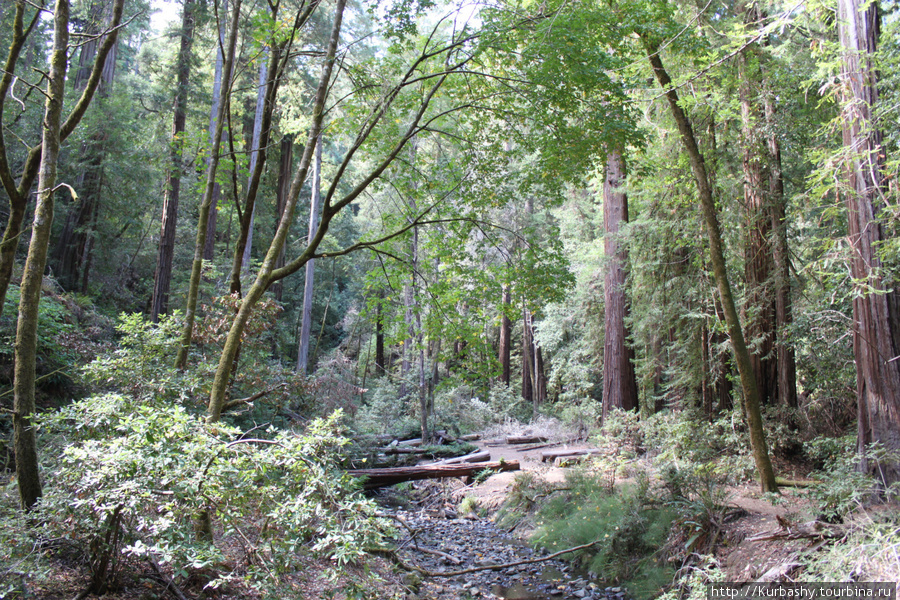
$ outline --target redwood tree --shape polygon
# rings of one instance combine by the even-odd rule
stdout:
[[[610,149],[608,153],[603,192],[603,209],[604,219],[606,267],[604,289],[604,328],[605,334],[603,364],[603,419],[605,420],[610,408],[619,408],[625,410],[634,410],[638,409],[637,386],[633,361],[633,351],[627,340],[629,334],[626,324],[628,309],[626,294],[625,251],[620,245],[619,236],[621,225],[628,222],[628,198],[622,188],[626,174],[625,159],[620,150]]]
[[[871,472],[886,485],[900,481],[900,466],[895,458],[881,461],[867,457],[868,447],[877,442],[893,452],[900,451],[900,359],[900,296],[895,288],[884,283],[879,248],[885,237],[881,219],[887,208],[885,201],[886,185],[881,131],[872,114],[877,100],[877,74],[873,62],[879,35],[878,4],[851,0],[838,0],[838,29],[842,50],[842,103],[843,139],[846,153],[845,170],[848,188],[845,194],[852,251],[851,270],[853,279],[862,290],[853,299],[853,341],[856,364],[858,401],[858,443],[862,470]]]
[[[174,104],[173,129],[164,199],[162,220],[150,315],[152,321],[157,322],[160,315],[167,310],[174,252],[181,179],[183,138],[185,129],[194,23],[194,0],[184,0],[179,52],[176,65],[177,77]]]

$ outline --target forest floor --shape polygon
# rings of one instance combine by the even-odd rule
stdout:
[[[432,577],[411,571],[402,575],[386,558],[373,558],[370,563],[345,572],[347,583],[365,581],[368,572],[378,575],[368,590],[378,598],[403,598],[407,600],[443,600],[497,598],[524,600],[627,600],[626,592],[615,583],[598,581],[592,574],[580,571],[559,560],[527,563],[539,555],[525,542],[534,526],[527,519],[512,527],[501,528],[494,518],[513,488],[517,472],[503,472],[469,484],[457,479],[417,482],[402,491],[386,491],[378,495],[385,514],[398,522],[399,559],[429,571],[473,570],[453,577]],[[717,533],[713,552],[726,573],[725,581],[778,580],[797,567],[802,553],[814,551],[823,540],[790,535],[794,528],[800,528],[814,516],[802,489],[786,487],[775,505],[762,495],[756,485],[745,485],[720,490],[728,512]],[[491,460],[518,460],[522,470],[540,478],[542,483],[562,487],[571,468],[541,462],[542,450],[587,449],[593,446],[570,436],[548,444],[512,445],[490,436],[474,443],[491,453]],[[327,561],[304,562],[286,586],[294,591],[290,599],[347,598],[342,581],[329,581],[322,575],[330,566]],[[107,600],[146,600],[178,596],[164,591],[159,576],[150,570],[129,575],[121,588],[98,597]],[[36,591],[36,597],[51,600],[74,598],[86,583],[86,573],[59,563],[48,585]],[[189,598],[202,598],[202,581],[190,581],[180,589]],[[799,479],[804,476],[802,465],[782,464],[778,471]],[[254,598],[253,596],[224,593],[209,598]],[[771,533],[773,539],[752,541]],[[488,567],[519,563],[496,570]],[[627,483],[628,479],[617,479],[615,485]]]
[[[525,542],[534,526],[527,519],[512,529],[500,529],[494,521],[497,511],[507,498],[517,476],[516,471],[496,474],[477,484],[466,485],[458,480],[420,483],[414,488],[421,498],[415,507],[397,511],[425,550],[417,551],[411,545],[403,552],[408,561],[434,571],[455,570],[527,560],[534,557]],[[763,496],[756,485],[747,484],[718,489],[724,505],[723,519],[710,545],[713,554],[723,567],[726,581],[779,581],[796,569],[803,554],[816,551],[823,543],[823,537],[808,534],[807,523],[814,520],[813,508],[802,488],[784,486],[775,504]],[[483,597],[527,600],[623,599],[625,592],[614,583],[597,581],[592,574],[571,569],[564,563],[552,562],[470,573],[450,578],[413,578],[413,590],[406,597],[410,599],[446,600]],[[491,460],[518,460],[522,470],[540,478],[542,483],[562,487],[571,468],[540,462],[543,450],[581,450],[591,448],[591,444],[580,441],[527,445],[511,445],[490,437],[474,443],[491,454]],[[797,480],[806,475],[803,464],[779,464],[779,471]],[[463,515],[455,511],[466,502],[477,506],[477,511]],[[435,550],[456,559],[459,563],[436,555]],[[630,479],[618,479],[616,485],[628,483]]]

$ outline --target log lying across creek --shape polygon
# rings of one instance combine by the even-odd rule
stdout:
[[[483,470],[506,471],[518,471],[520,467],[519,462],[515,460],[501,461],[466,464],[431,464],[405,467],[387,468],[357,469],[348,471],[351,476],[364,478],[364,488],[370,489],[392,485],[406,481],[425,479],[455,477],[470,477]]]
[[[472,453],[439,461],[435,464],[475,463],[490,461],[490,452],[481,450],[483,451],[476,451]]]
[[[592,455],[597,455],[602,452],[598,449],[588,449],[584,450],[552,450],[541,452],[541,462],[553,461],[558,458],[569,457],[580,457]]]
[[[549,438],[545,436],[535,435],[523,435],[521,436],[508,436],[506,439],[506,443],[510,445],[524,444],[541,443],[547,442]]]

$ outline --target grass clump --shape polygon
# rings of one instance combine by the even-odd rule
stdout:
[[[649,598],[672,581],[674,570],[666,564],[658,550],[665,544],[677,513],[651,496],[646,478],[639,480],[637,484],[624,486],[613,491],[603,485],[598,476],[587,471],[580,470],[567,477],[567,486],[543,501],[536,516],[537,528],[532,538],[533,544],[555,551],[596,541],[594,546],[579,553],[577,560],[580,564],[597,575],[602,580],[625,584],[632,596],[639,599]]]

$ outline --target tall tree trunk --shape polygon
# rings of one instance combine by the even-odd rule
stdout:
[[[376,327],[375,332],[376,342],[375,359],[376,375],[381,376],[385,374],[387,365],[385,358],[384,329],[384,325],[383,306],[385,295],[383,291],[379,291],[379,295],[376,307],[375,325]]]
[[[219,113],[219,104],[222,100],[222,88],[230,89],[232,82],[224,82],[222,77],[224,58],[223,50],[226,42],[225,37],[225,20],[216,9],[218,36],[216,47],[216,54],[209,126],[208,128],[209,146],[213,146],[215,137],[216,123]],[[206,236],[203,256],[204,260],[212,260],[214,256],[218,207],[218,202],[221,192],[221,185],[217,181],[213,188],[210,203],[210,209],[207,222]],[[221,13],[227,14],[228,6],[228,0],[224,0]],[[211,161],[211,156],[206,159],[206,168],[208,169]],[[218,0],[213,0],[214,6],[218,10]]]
[[[284,214],[254,282],[244,297],[229,329],[212,384],[207,411],[208,422],[219,421],[225,403],[229,374],[239,347],[241,337],[254,307],[272,282],[298,270],[311,258],[328,227],[329,221],[337,213],[332,206],[332,211],[323,211],[323,217],[314,239],[309,242],[305,251],[289,264],[275,272],[275,263],[286,242],[301,187],[308,174],[316,141],[321,134],[323,115],[341,30],[346,0],[337,0],[334,19],[323,66],[313,103],[311,124],[303,155],[292,183]],[[314,5],[309,10],[309,15],[314,9]]]
[[[184,0],[181,33],[181,40],[176,68],[177,72],[177,86],[175,96],[172,138],[170,148],[169,167],[167,174],[166,192],[164,198],[161,229],[150,314],[151,322],[158,322],[159,316],[167,311],[174,253],[182,167],[183,136],[185,129],[194,23],[194,0]]]
[[[279,221],[284,212],[287,198],[290,191],[291,175],[293,163],[293,134],[283,136],[280,146],[280,163],[276,194],[276,210],[277,218]],[[282,302],[283,290],[283,281],[278,281],[273,284],[271,289],[275,298],[278,302]],[[276,268],[284,267],[285,259],[285,252],[283,248],[276,263]]]
[[[84,166],[76,180],[76,188],[79,194],[79,200],[70,202],[62,230],[50,259],[57,280],[64,289],[74,291],[81,289],[88,274],[89,249],[95,236],[96,217],[100,207],[103,183],[103,162],[106,155],[107,132],[101,127],[81,145],[81,155]],[[81,48],[73,85],[75,91],[83,90],[87,86],[102,40],[101,34],[107,17],[106,10],[108,6],[103,2],[91,2],[89,21],[83,32],[91,36]],[[104,59],[98,91],[101,104],[111,90],[115,72],[116,47],[114,46]]]
[[[790,272],[790,258],[787,235],[786,204],[787,200],[784,189],[780,143],[777,136],[775,94],[767,80],[765,84],[765,97],[764,102],[768,135],[767,141],[770,163],[770,174],[769,190],[771,198],[772,241],[774,269],[775,308],[777,371],[777,385],[779,400],[784,405],[795,408],[798,406],[796,375],[796,360],[793,344],[786,339],[793,324],[792,307],[792,292]]]
[[[535,362],[533,336],[533,330],[531,326],[531,315],[527,309],[523,309],[523,329],[522,352],[522,397],[525,402],[532,403],[534,414],[536,417],[538,405],[535,392]]]
[[[39,171],[37,200],[31,238],[22,280],[15,345],[14,408],[13,420],[16,473],[21,503],[24,509],[31,509],[42,495],[37,454],[35,432],[31,419],[35,411],[35,378],[38,318],[44,272],[46,265],[54,208],[54,197],[57,175],[57,163],[61,139],[61,116],[64,99],[69,31],[69,0],[57,0],[54,12],[54,39],[51,57],[42,134],[42,154]]]
[[[216,127],[210,152],[210,160],[207,168],[204,194],[201,200],[194,254],[185,310],[184,325],[182,331],[179,350],[176,360],[176,368],[182,369],[186,367],[188,355],[192,340],[194,323],[199,296],[199,288],[202,271],[203,255],[206,243],[206,229],[208,224],[213,190],[220,156],[221,142],[225,118],[226,99],[222,98],[216,120]],[[223,81],[230,82],[234,59],[240,14],[242,0],[235,0],[226,52],[226,59],[223,70]]]
[[[774,403],[777,397],[777,362],[775,354],[775,297],[773,285],[772,212],[772,199],[769,194],[770,164],[764,126],[763,107],[757,93],[761,86],[761,77],[757,57],[753,51],[755,47],[751,45],[743,49],[739,56],[740,97],[742,124],[744,195],[746,215],[745,272],[748,295],[746,306],[745,326],[751,349],[751,362],[758,387],[762,404]],[[758,20],[758,11],[749,9],[744,20],[752,23]]]
[[[878,41],[880,24],[877,3],[865,3],[858,0],[838,0],[838,30],[842,50],[842,112],[844,144],[849,154],[844,164],[849,188],[846,194],[852,252],[851,275],[864,289],[853,299],[854,342],[857,376],[860,468],[875,475],[885,486],[900,481],[900,465],[895,459],[879,461],[866,455],[872,443],[881,443],[886,450],[897,452],[900,448],[900,358],[900,299],[897,289],[885,284],[882,278],[882,263],[877,250],[885,238],[881,220],[886,212],[884,168],[885,160],[881,131],[872,113],[877,99],[877,73],[873,63]]]
[[[619,243],[621,225],[628,222],[628,197],[622,189],[626,175],[626,168],[624,158],[619,150],[608,149],[606,173],[603,191],[603,204],[606,266],[604,289],[604,327],[605,335],[603,363],[603,397],[602,411],[604,422],[610,409],[615,408],[629,411],[638,409],[637,386],[633,361],[633,352],[627,339],[629,334],[626,324],[628,309],[626,294],[626,252]]]
[[[314,259],[310,259],[305,266],[305,276],[300,339],[298,353],[297,373],[306,374],[308,370],[308,359],[314,285]],[[312,189],[310,207],[310,214],[307,240],[312,240],[317,232],[320,201],[321,169],[322,153],[322,140],[321,135],[316,141],[315,156],[313,166]]]
[[[31,187],[38,176],[43,146],[39,144],[28,151],[17,185],[8,163],[7,150],[2,127],[0,127],[0,181],[9,199],[10,211],[0,248],[0,311],[4,304],[12,274],[16,252],[23,229],[23,223]],[[96,54],[91,74],[80,96],[60,128],[60,140],[65,141],[77,127],[87,110],[102,80],[104,73],[109,76],[107,61],[116,44],[118,29],[122,17],[124,0],[114,0],[110,30],[110,34],[104,37]],[[13,30],[13,38],[0,82],[0,118],[10,88],[16,64],[25,41],[39,20],[39,12],[26,29],[24,25],[25,2],[17,2]]]
[[[268,145],[268,131],[271,120],[271,113],[274,108],[274,95],[272,104],[268,105],[267,101],[269,86],[275,83],[269,81],[270,70],[274,79],[277,62],[277,52],[271,52],[272,60],[271,66],[265,59],[260,59],[258,90],[250,149],[249,176],[238,242],[235,249],[231,277],[231,293],[241,293],[241,277],[249,276],[255,215],[256,197],[266,155],[262,147]]]
[[[778,491],[774,472],[768,452],[760,407],[759,392],[728,277],[717,212],[703,156],[698,147],[690,120],[681,107],[675,90],[661,60],[658,43],[646,37],[642,38],[653,72],[664,91],[674,119],[680,132],[683,144],[688,154],[696,184],[709,240],[710,258],[740,376],[752,450],[763,492]]]
[[[501,367],[501,380],[507,388],[510,384],[511,372],[511,367],[510,363],[511,355],[511,335],[512,331],[511,322],[507,314],[511,300],[511,295],[509,285],[503,285],[502,298],[501,317],[499,341],[499,360]]]

